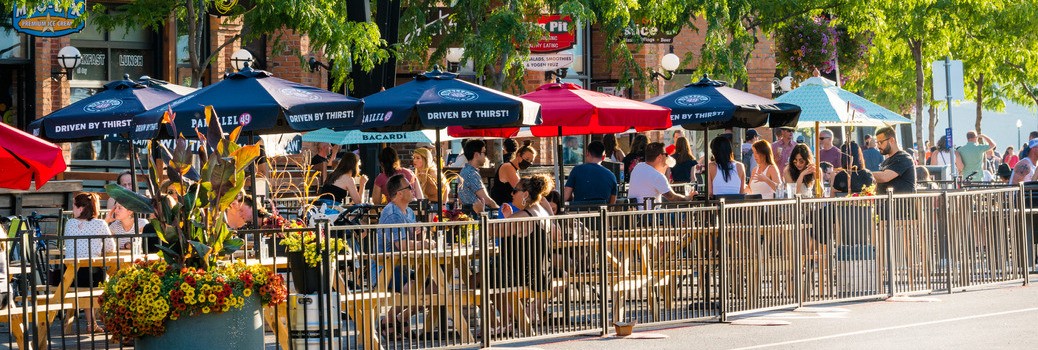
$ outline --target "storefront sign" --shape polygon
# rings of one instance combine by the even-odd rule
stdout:
[[[530,51],[536,53],[547,53],[556,52],[572,48],[575,42],[575,36],[573,32],[573,22],[570,16],[552,15],[546,15],[539,18],[537,24],[543,28],[548,32],[548,37],[531,46]]]
[[[555,54],[531,54],[528,60],[524,62],[525,70],[538,71],[550,71],[562,68],[568,68],[574,61],[574,55],[570,53],[559,53]]]
[[[108,61],[107,50],[96,48],[80,48],[81,56],[80,65],[73,70],[75,80],[92,80],[103,81],[108,80]],[[138,75],[130,75],[133,76],[140,76]]]
[[[630,43],[659,44],[668,44],[673,42],[673,38],[681,31],[679,30],[672,33],[665,32],[654,27],[643,27],[638,25],[626,28],[624,32],[625,42]]]
[[[227,16],[241,13],[253,7],[252,0],[214,0],[211,6],[207,9],[209,14],[217,17]]]
[[[12,15],[12,25],[16,31],[37,37],[59,37],[80,32],[85,26],[85,21],[78,19],[86,9],[85,0],[74,0],[72,7],[65,9],[58,9],[54,3],[39,5],[33,9],[14,7]]]

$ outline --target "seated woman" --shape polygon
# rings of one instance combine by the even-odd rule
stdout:
[[[358,156],[351,152],[345,153],[332,173],[328,175],[325,183],[320,190],[319,199],[340,203],[344,205],[357,204],[362,203],[362,196],[361,192],[368,180],[367,176],[360,173],[360,161]]]
[[[675,161],[675,165],[670,170],[672,183],[688,183],[692,182],[694,170],[698,163],[693,154],[688,140],[684,137],[679,137],[675,142],[675,150],[673,157]]]
[[[772,199],[782,184],[782,179],[774,159],[771,143],[765,140],[760,140],[752,144],[751,148],[754,159],[757,166],[753,168],[749,184],[750,193],[755,194],[759,194],[764,199]]]
[[[437,207],[441,200],[445,202],[448,200],[449,188],[446,178],[443,174],[439,174],[439,181],[437,182],[438,169],[440,168],[440,162],[436,160],[429,149],[425,148],[416,148],[412,156],[414,171],[423,193],[427,195],[429,202],[435,206],[431,208],[433,213],[438,212]],[[437,195],[438,188],[443,191]]]
[[[73,206],[73,218],[67,222],[64,231],[64,248],[65,258],[75,258],[80,259],[101,257],[105,253],[116,252],[116,243],[111,237],[109,227],[104,220],[98,219],[100,208],[99,197],[94,193],[79,193],[74,197]],[[104,269],[97,267],[84,267],[77,270],[73,286],[77,287],[92,288],[98,287],[107,277]],[[96,309],[91,309],[86,312],[87,327],[94,333],[104,332],[104,329],[99,326],[96,321]],[[93,238],[73,239],[77,236],[109,236],[106,238]]]
[[[141,237],[127,237],[127,235],[133,235],[144,231],[148,224],[148,220],[141,218],[134,220],[135,216],[133,212],[127,209],[120,204],[116,203],[110,212],[115,221],[109,225],[110,232],[114,236],[124,236],[122,237],[117,237],[117,249],[130,250],[132,254],[136,255],[141,253],[142,243]]]
[[[407,205],[415,199],[412,187],[407,179],[400,174],[391,176],[386,182],[387,195],[391,200],[381,212],[378,225],[392,225],[416,223],[415,212]],[[428,239],[419,238],[411,229],[395,228],[377,229],[375,240],[376,253],[388,253],[400,251],[431,249],[436,248],[436,242]],[[379,281],[378,276],[383,267],[373,264],[371,274],[372,284],[389,283],[389,290],[399,293],[414,293],[417,285],[411,284],[414,273],[408,266],[398,266],[392,272],[392,281]],[[399,307],[393,307],[390,311],[389,315],[382,323],[383,334],[387,336],[407,333],[409,328],[409,319],[412,312],[411,308]],[[427,286],[427,291],[435,291],[436,286]]]
[[[498,168],[495,176],[491,178],[490,197],[503,208],[511,202],[513,190],[520,180],[519,171],[524,170],[530,167],[537,156],[537,152],[531,146],[523,146],[518,149],[511,160],[500,165]],[[513,204],[512,208],[513,212],[516,208]],[[502,211],[502,217],[504,212]]]
[[[374,186],[372,190],[372,201],[376,204],[387,204],[390,200],[387,182],[390,177],[396,175],[402,175],[407,181],[414,192],[415,199],[424,199],[422,189],[419,185],[417,178],[413,172],[400,166],[400,160],[397,151],[391,147],[384,147],[379,156],[379,161],[382,172],[375,178]]]
[[[734,155],[730,140],[726,137],[722,136],[718,136],[712,140],[710,146],[715,161],[708,164],[708,173],[712,181],[709,191],[711,196],[724,195],[745,194],[745,169],[742,163],[734,160]]]
[[[553,272],[549,242],[560,239],[558,230],[547,220],[522,222],[490,234],[500,239],[499,253],[490,264],[490,284],[492,288],[526,287],[534,291],[544,291],[550,289]],[[521,180],[514,189],[511,201],[519,210],[510,214],[509,218],[537,217],[548,219],[551,215],[548,209],[542,206],[542,199],[553,189],[553,182],[547,175],[539,174]],[[501,312],[504,325],[498,332],[510,330],[514,320],[514,309],[503,294],[496,302]]]
[[[792,151],[785,172],[784,170],[786,184],[793,185],[792,195],[801,195],[807,197],[813,197],[814,192],[813,189],[815,169],[811,152],[809,148],[806,144],[800,143],[795,146]]]

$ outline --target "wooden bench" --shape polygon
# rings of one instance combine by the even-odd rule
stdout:
[[[552,280],[548,288],[542,291],[535,291],[526,286],[521,286],[489,289],[488,292],[491,295],[499,295],[503,298],[503,302],[507,303],[513,311],[513,314],[517,316],[522,334],[526,336],[531,336],[536,335],[533,329],[533,322],[529,317],[526,311],[526,301],[531,300],[536,300],[547,301],[553,298],[556,290],[567,287],[568,283],[565,279],[556,278]]]
[[[0,322],[8,322],[12,336],[18,348],[25,349],[46,349],[49,335],[49,320],[53,319],[59,312],[73,308],[74,306],[70,304],[43,304],[29,307],[11,307],[0,311]],[[24,319],[33,320],[37,320],[35,338],[33,343],[27,343],[25,337],[27,331]],[[22,346],[28,344],[28,348]]]

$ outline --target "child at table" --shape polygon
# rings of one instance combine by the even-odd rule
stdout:
[[[66,223],[64,234],[65,239],[64,244],[65,258],[90,258],[99,257],[105,253],[115,252],[117,246],[111,236],[109,227],[104,220],[98,218],[99,208],[99,197],[94,193],[79,193],[74,197],[73,206],[73,218]],[[78,269],[72,286],[76,287],[93,288],[98,286],[106,279],[106,273],[102,268],[94,267],[84,267]],[[87,327],[94,333],[101,333],[105,331],[96,322],[95,309],[90,309],[86,314]],[[110,236],[103,238],[69,239],[76,236]]]

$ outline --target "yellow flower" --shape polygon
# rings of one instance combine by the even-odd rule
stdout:
[[[252,290],[251,288],[247,288],[243,290],[243,294],[246,298],[247,297],[251,296],[252,292]]]
[[[203,314],[207,314],[211,311],[209,307],[207,306],[203,307],[202,310]]]
[[[211,303],[216,302],[217,297],[216,296],[215,294],[209,294],[207,300]]]

